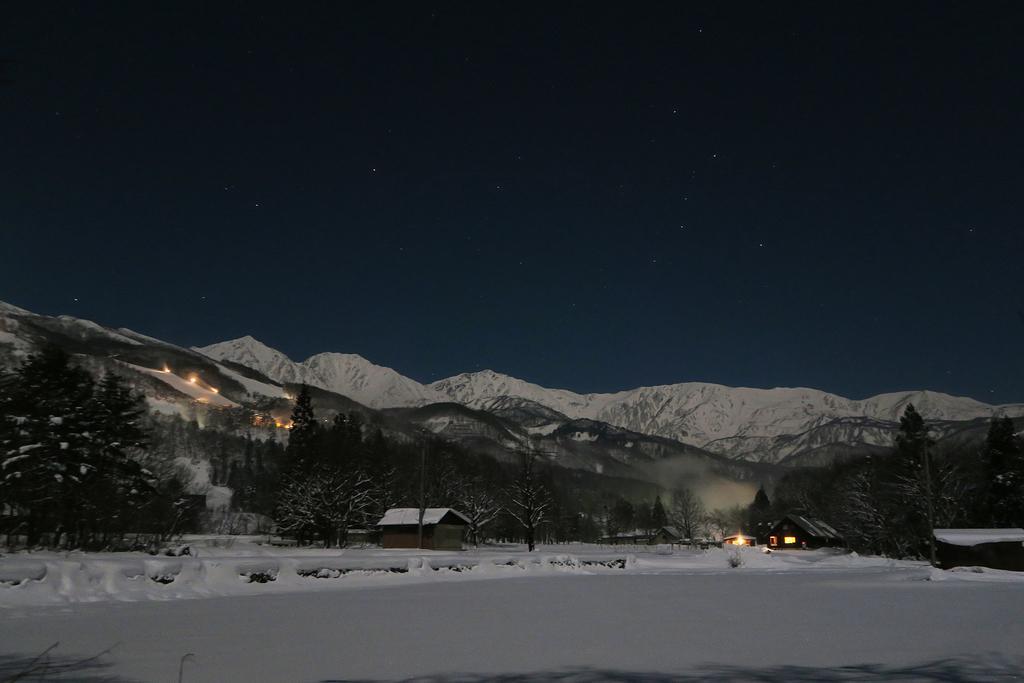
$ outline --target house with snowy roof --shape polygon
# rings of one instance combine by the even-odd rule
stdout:
[[[463,514],[451,508],[426,508],[423,512],[423,534],[422,547],[419,543],[420,508],[390,508],[376,525],[381,530],[381,547],[386,548],[418,548],[438,550],[461,550],[464,533],[470,522]]]
[[[788,514],[772,525],[768,535],[768,547],[772,549],[812,549],[824,547],[840,547],[844,545],[844,541],[840,533],[827,523],[821,520],[793,514]]]
[[[934,536],[936,543],[936,557],[941,568],[948,569],[959,566],[974,566],[1016,571],[1024,571],[1024,528],[995,528],[993,529],[934,529]]]

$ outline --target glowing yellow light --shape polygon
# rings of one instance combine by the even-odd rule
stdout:
[[[797,541],[796,537],[792,536],[785,536],[783,540],[784,540],[784,544],[792,545],[796,544]]]
[[[165,364],[163,367],[162,372],[165,373],[170,373],[170,371],[169,367]]]
[[[211,387],[210,390],[211,391],[216,394],[219,393],[219,389],[217,388]]]
[[[195,375],[191,375],[193,376],[190,376],[189,381],[191,384],[195,384],[197,382],[197,378]]]
[[[742,546],[747,544],[747,540],[740,534],[734,539],[733,544],[738,546]]]

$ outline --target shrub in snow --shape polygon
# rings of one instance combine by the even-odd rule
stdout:
[[[736,568],[741,566],[745,563],[739,551],[731,551],[728,556],[727,560],[729,567]]]
[[[268,583],[276,580],[277,576],[277,570],[256,570],[254,571],[246,572],[240,575],[250,583]]]

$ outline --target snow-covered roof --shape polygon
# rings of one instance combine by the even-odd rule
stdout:
[[[1024,542],[1024,529],[1018,528],[997,528],[993,529],[934,529],[935,540],[952,545],[961,546],[972,546],[983,543],[1006,542]]]
[[[806,532],[813,536],[822,538],[835,539],[841,539],[841,535],[830,525],[819,519],[812,519],[797,515],[791,514],[786,516],[799,526]]]
[[[379,526],[394,526],[419,525],[419,508],[392,508],[387,510],[385,514],[377,524]],[[452,513],[468,524],[471,522],[461,513],[454,509],[445,507],[446,508],[425,508],[423,519],[423,525],[438,524],[446,514]]]

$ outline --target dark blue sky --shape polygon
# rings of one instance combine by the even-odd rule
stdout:
[[[999,402],[1024,401],[1024,90],[1023,4],[1001,3],[767,4],[559,5],[329,3],[315,7],[240,3],[21,3],[0,12],[0,57],[8,59],[0,96],[0,298],[42,313],[82,316],[189,345],[252,334],[297,359],[324,350],[355,352],[423,381],[488,367],[546,385],[591,392],[691,380],[750,386],[811,386],[855,397],[897,389],[928,388]]]

